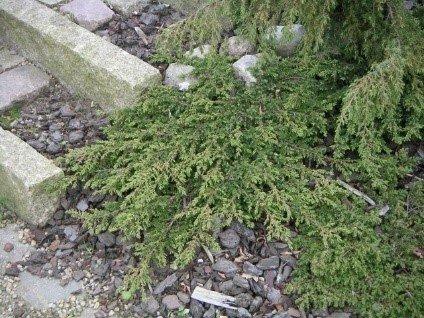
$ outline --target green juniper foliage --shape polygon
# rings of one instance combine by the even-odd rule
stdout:
[[[184,93],[163,86],[146,91],[134,108],[120,111],[113,116],[111,126],[105,129],[107,139],[89,147],[74,151],[61,160],[68,175],[61,187],[80,184],[116,198],[90,213],[75,213],[92,232],[121,231],[127,238],[137,240],[132,249],[141,261],[126,280],[123,298],[131,298],[137,290],[150,283],[150,265],[184,266],[189,263],[202,245],[218,248],[213,232],[236,219],[252,227],[255,221],[265,222],[268,238],[288,241],[291,247],[302,251],[292,282],[284,290],[295,294],[301,308],[350,307],[363,317],[419,317],[424,311],[423,225],[424,203],[424,185],[421,179],[408,179],[408,190],[403,186],[406,176],[418,162],[407,152],[422,142],[424,133],[423,78],[424,51],[422,17],[422,5],[410,13],[404,10],[401,1],[371,1],[217,0],[195,15],[163,33],[158,59],[172,60],[179,56],[188,40],[195,44],[220,42],[230,28],[237,28],[240,33],[258,42],[264,51],[256,71],[257,84],[247,88],[235,78],[231,59],[213,54],[202,61],[190,61],[196,68],[195,75],[200,81]],[[281,23],[302,22],[307,30],[302,49],[296,57],[281,59],[270,52],[261,34],[268,26]],[[385,217],[379,217],[378,208],[368,209],[365,202],[339,186],[336,177],[350,182],[372,197],[379,206],[386,204],[391,208]],[[296,227],[300,235],[290,241],[287,225]],[[200,24],[204,32],[193,33]]]

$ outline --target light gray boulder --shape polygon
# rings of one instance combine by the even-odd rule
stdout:
[[[229,55],[237,57],[241,57],[245,55],[250,55],[255,53],[256,49],[254,45],[251,42],[244,38],[240,36],[235,36],[228,38],[228,40],[223,43],[221,52],[225,54],[226,53]]]
[[[257,82],[257,80],[253,75],[251,72],[252,68],[254,68],[259,58],[258,55],[245,55],[233,64],[233,67],[237,76],[245,82],[247,86],[249,86]]]
[[[164,85],[173,87],[177,88],[182,91],[186,90],[193,84],[197,81],[191,74],[195,68],[193,66],[175,63],[170,64],[165,73]]]
[[[287,57],[292,56],[295,52],[301,41],[305,33],[305,29],[302,25],[298,24],[294,24],[290,26],[277,26],[270,30],[266,35],[267,39],[271,41],[274,47],[277,54],[283,57]]]
[[[202,46],[194,48],[192,51],[188,51],[184,54],[188,57],[193,58],[198,58],[203,59],[204,57],[212,52],[212,46],[210,45],[202,45]]]

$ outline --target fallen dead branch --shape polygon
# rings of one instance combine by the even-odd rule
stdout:
[[[357,189],[351,186],[347,183],[337,178],[336,182],[342,187],[365,200],[370,206],[370,209],[379,208],[378,213],[379,211],[379,216],[384,216],[390,209],[391,208],[387,205],[382,206],[384,207],[379,207],[377,206],[375,201],[365,194]]]

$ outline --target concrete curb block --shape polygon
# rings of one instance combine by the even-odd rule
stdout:
[[[10,42],[21,50],[24,56],[38,63],[79,96],[91,99],[101,104],[106,111],[113,111],[114,109],[132,106],[141,92],[147,87],[161,84],[161,76],[158,70],[114,45],[70,21],[53,10],[33,0],[0,0],[0,31],[6,38]]]
[[[13,210],[17,213],[20,218],[29,223],[39,226],[45,225],[55,212],[59,204],[59,199],[58,194],[52,194],[45,188],[59,181],[63,176],[63,171],[23,141],[11,133],[0,128],[0,197],[6,198],[13,206]]]

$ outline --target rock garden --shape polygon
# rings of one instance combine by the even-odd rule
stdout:
[[[326,4],[313,0],[310,5],[275,1],[93,0],[0,0],[0,317],[209,317],[328,318],[381,317],[420,317],[423,311],[424,257],[424,117],[422,45],[424,7],[421,1],[384,1],[376,7],[333,0]],[[369,36],[370,24],[381,26]],[[352,19],[352,13],[363,16],[364,21]]]

